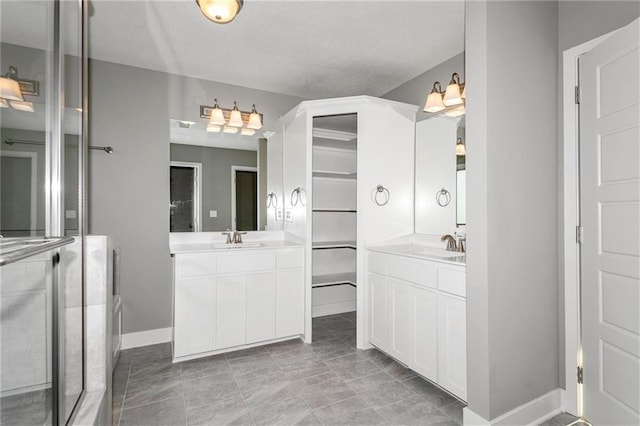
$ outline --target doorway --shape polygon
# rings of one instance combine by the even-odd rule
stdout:
[[[240,231],[254,231],[258,229],[258,175],[256,167],[232,166],[232,229]]]
[[[170,164],[170,232],[201,232],[201,226],[200,214],[201,197],[201,163],[181,162],[172,162]]]
[[[638,38],[640,19],[622,29],[564,52],[564,115],[565,119],[564,140],[565,215],[564,224],[566,397],[565,409],[596,424],[638,424],[640,419],[640,230],[637,226],[640,222],[640,85],[639,79],[640,45]],[[621,72],[628,76],[623,85],[617,80]]]

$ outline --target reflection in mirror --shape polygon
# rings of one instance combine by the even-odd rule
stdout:
[[[459,138],[464,143],[464,116],[458,117],[435,116],[416,123],[415,172],[415,233],[434,234],[453,233],[457,226],[465,224],[464,167],[465,155],[457,155],[461,149],[457,144]]]
[[[282,159],[281,141],[275,136],[267,140],[262,138],[242,136],[238,134],[206,133],[206,124],[171,120],[170,169],[170,232],[210,232],[232,230],[248,231],[281,229],[282,221],[276,221],[276,210],[281,199]]]
[[[463,115],[458,123],[456,147],[456,226],[466,225],[466,147],[465,118]]]

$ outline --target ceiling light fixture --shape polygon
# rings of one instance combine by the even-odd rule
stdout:
[[[238,128],[236,127],[234,127],[224,126],[223,131],[225,133],[234,134],[238,132]]]
[[[233,21],[242,8],[243,4],[243,0],[195,0],[202,13],[210,20],[216,23],[225,24]]]
[[[423,111],[430,113],[438,113],[444,110],[444,115],[451,117],[458,117],[465,114],[466,90],[466,84],[460,82],[460,77],[458,73],[453,73],[450,82],[444,92],[439,81],[434,82],[433,87],[427,98]]]
[[[241,128],[241,134],[245,136],[253,136],[256,130],[261,129],[263,116],[256,109],[253,103],[251,112],[240,111],[235,100],[232,109],[221,108],[218,104],[217,99],[214,99],[214,105],[210,106],[200,105],[200,117],[208,119],[207,132],[216,132],[223,131],[226,133],[236,133]],[[235,128],[236,132],[226,129],[232,129]]]

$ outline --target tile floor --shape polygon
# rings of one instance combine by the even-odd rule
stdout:
[[[372,425],[383,424],[456,426],[462,424],[462,411],[464,404],[375,349],[365,351],[355,350],[355,312],[313,319],[314,343],[308,345],[296,340],[179,363],[172,365],[170,344],[163,344],[123,351],[115,368],[113,384],[113,423],[123,425],[212,425],[235,424],[260,425],[292,424],[313,425]]]

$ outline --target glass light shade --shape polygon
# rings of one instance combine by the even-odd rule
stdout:
[[[34,107],[32,102],[21,101],[17,101],[13,100],[15,101],[10,101],[10,103],[11,107],[17,110],[21,111],[30,112],[34,112]]]
[[[261,119],[259,113],[258,115],[257,111],[254,104],[251,112],[247,126],[248,129],[255,129],[253,130],[261,129],[262,125]]]
[[[429,95],[426,102],[423,112],[436,113],[445,109],[445,105],[443,103],[442,95],[436,91],[432,91]]]
[[[223,128],[223,132],[226,133],[233,134],[237,133],[239,129],[236,127],[230,127],[226,126]]]
[[[237,127],[237,128],[242,127],[244,123],[243,122],[241,112],[236,108],[234,108],[231,112],[228,124],[228,126]]]
[[[443,99],[444,106],[452,106],[462,104],[462,99],[459,85],[454,82],[448,85]]]
[[[255,130],[250,128],[242,128],[241,131],[241,135],[246,136],[251,136],[255,135]]]
[[[211,114],[209,124],[213,125],[217,125],[220,126],[225,124],[225,121],[224,114],[221,108],[217,107],[214,107],[211,112]]]
[[[222,127],[218,125],[212,124],[208,124],[206,130],[208,132],[220,132],[222,129]]]
[[[464,105],[460,105],[458,106],[450,109],[444,112],[444,115],[450,117],[458,117],[464,115],[466,111]]]
[[[461,94],[461,98],[466,100],[466,85],[465,83],[463,90]]]
[[[11,78],[5,77],[0,77],[0,97],[8,100],[23,101],[24,99],[21,93],[19,83],[15,80]]]
[[[210,20],[217,23],[224,24],[231,22],[236,17],[243,5],[243,0],[195,0],[204,15]]]
[[[465,146],[461,139],[458,139],[456,146],[456,155],[459,156],[464,156],[466,155],[466,151]]]
[[[9,108],[9,105],[8,103],[5,99],[1,99],[0,97],[0,108]]]

